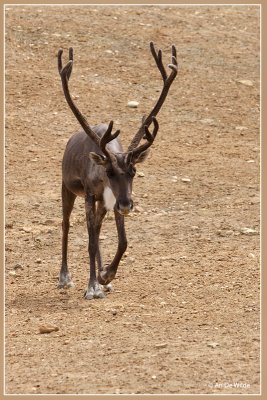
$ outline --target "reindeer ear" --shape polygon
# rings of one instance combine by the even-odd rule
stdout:
[[[106,157],[102,155],[98,154],[94,152],[90,152],[89,154],[89,158],[93,161],[98,165],[101,165],[105,166],[107,161]]]
[[[139,154],[138,156],[134,161],[134,163],[141,163],[146,160],[149,154],[150,150],[151,149],[148,149],[144,151]]]

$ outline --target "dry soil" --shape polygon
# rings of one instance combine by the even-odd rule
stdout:
[[[259,309],[260,305],[259,218],[260,189],[259,88],[260,53],[259,44],[259,6],[254,6],[13,6],[6,7],[6,354],[6,394],[166,393],[171,394],[229,393],[256,394],[260,389],[260,370]],[[179,66],[179,74],[159,115],[160,130],[149,159],[139,167],[134,183],[134,200],[137,207],[126,222],[129,246],[113,283],[114,290],[103,299],[88,301],[82,299],[88,277],[87,235],[83,199],[77,199],[71,220],[69,262],[75,285],[72,290],[57,290],[57,284],[61,255],[61,161],[66,143],[79,126],[65,102],[57,69],[57,50],[74,46],[75,62],[70,85],[75,100],[91,124],[113,120],[121,135],[125,148],[138,128],[143,114],[149,112],[161,90],[161,78],[148,49],[151,40],[163,50],[165,66],[169,63],[171,44],[176,43]],[[106,265],[114,255],[117,243],[114,219],[111,213],[105,220],[101,240]],[[58,330],[45,334],[39,333],[40,326],[54,325]],[[130,100],[139,101],[139,106],[133,109],[126,106]]]

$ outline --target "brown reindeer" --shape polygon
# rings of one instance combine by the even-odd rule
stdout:
[[[69,225],[69,220],[76,197],[81,196],[85,198],[85,206],[89,243],[88,247],[90,264],[90,274],[88,286],[84,296],[87,299],[104,297],[102,285],[108,290],[112,289],[110,283],[115,277],[119,263],[127,247],[127,242],[124,224],[124,218],[133,209],[132,192],[132,185],[136,170],[134,165],[145,160],[158,131],[159,126],[156,117],[167,96],[170,87],[177,74],[176,48],[172,45],[172,62],[168,65],[172,72],[168,76],[162,62],[162,50],[156,51],[153,43],[151,41],[150,48],[163,80],[163,87],[160,95],[153,109],[147,117],[143,117],[141,126],[133,138],[126,153],[123,149],[118,136],[120,132],[119,129],[112,134],[113,120],[108,125],[102,124],[90,126],[85,118],[74,103],[69,91],[68,82],[73,68],[73,49],[69,48],[69,61],[63,68],[62,63],[62,48],[58,53],[58,69],[61,77],[64,94],[68,105],[84,130],[73,135],[68,142],[64,153],[62,165],[62,195],[63,215],[62,228],[63,232],[62,245],[62,263],[60,271],[58,287],[61,288],[73,286],[67,263],[67,252]],[[118,235],[118,247],[113,261],[104,269],[99,246],[99,238],[102,222],[107,210],[114,210],[116,224]],[[96,274],[96,261],[98,266],[98,278]],[[148,130],[153,124],[153,132]],[[146,140],[140,145],[142,138]]]

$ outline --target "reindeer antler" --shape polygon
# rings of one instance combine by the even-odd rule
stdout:
[[[102,137],[100,141],[100,145],[99,146],[103,153],[108,157],[110,157],[110,154],[106,148],[106,144],[113,140],[114,139],[119,135],[120,131],[120,130],[115,131],[115,133],[113,134],[111,133],[113,128],[113,121],[110,121],[109,125],[105,133]]]
[[[168,76],[165,68],[162,61],[162,52],[159,48],[158,53],[156,50],[153,42],[150,43],[150,48],[152,55],[161,74],[163,81],[163,87],[160,95],[157,102],[147,117],[143,117],[141,126],[138,131],[135,135],[130,144],[128,148],[128,153],[136,149],[142,138],[145,131],[147,135],[147,128],[151,125],[152,121],[158,125],[157,121],[155,117],[160,110],[167,96],[169,89],[177,74],[178,70],[178,66],[176,56],[176,49],[174,45],[172,45],[171,59],[172,63],[167,66],[172,70],[169,76]],[[146,147],[147,149],[152,143]]]
[[[138,147],[132,150],[131,152],[133,157],[135,157],[137,156],[149,148],[152,144],[153,143],[158,131],[159,127],[158,121],[157,121],[156,117],[153,116],[152,118],[152,122],[154,125],[153,131],[152,134],[150,133],[147,125],[144,126],[146,142]]]
[[[70,108],[80,124],[86,133],[97,145],[107,157],[110,157],[110,154],[106,148],[106,144],[118,136],[120,132],[119,130],[112,134],[111,133],[113,126],[113,121],[110,122],[108,127],[101,139],[91,128],[83,114],[79,110],[75,104],[70,94],[69,89],[68,82],[70,78],[72,70],[74,58],[73,57],[73,48],[69,48],[69,61],[63,68],[62,63],[62,59],[63,49],[59,49],[58,54],[58,70],[61,77],[64,94],[67,102]]]

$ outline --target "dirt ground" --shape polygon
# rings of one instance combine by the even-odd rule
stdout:
[[[259,206],[260,202],[259,77],[260,66],[259,31],[259,7],[255,6],[153,6],[6,6],[6,311],[6,394],[174,394],[235,393],[258,394],[260,390],[260,265]],[[73,45],[75,61],[70,86],[77,103],[91,124],[114,120],[125,148],[138,128],[143,114],[150,111],[161,89],[161,80],[149,50],[150,40],[163,50],[165,66],[169,63],[171,44],[176,43],[179,66],[179,74],[159,115],[160,130],[149,159],[138,167],[139,175],[134,180],[134,199],[137,209],[125,220],[129,245],[113,284],[114,290],[103,299],[83,300],[88,278],[87,235],[83,199],[77,199],[72,216],[69,246],[69,264],[75,284],[73,290],[56,289],[61,258],[61,162],[66,142],[79,127],[64,98],[57,69],[57,51]],[[110,212],[104,223],[101,240],[106,265],[114,257],[117,243],[114,217]],[[46,334],[39,334],[42,325],[55,325],[59,330]],[[128,108],[127,103],[132,100],[140,102],[138,108]]]

